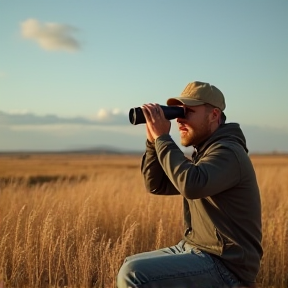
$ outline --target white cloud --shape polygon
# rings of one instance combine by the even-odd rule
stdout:
[[[117,115],[118,115],[122,112],[117,108],[116,108],[112,110],[112,114]]]
[[[120,111],[120,109],[116,108],[109,110],[102,108],[96,113],[97,114],[91,116],[90,119],[94,121],[98,121],[102,123],[104,122],[109,123],[121,124],[126,122],[128,125],[128,115],[127,115]]]
[[[0,111],[0,126],[4,126],[8,127],[14,125],[19,125],[23,127],[24,125],[28,126],[51,125],[61,124],[74,125],[85,125],[90,126],[99,124],[107,126],[112,125],[130,125],[128,119],[128,115],[121,113],[119,109],[115,109],[111,111],[105,109],[101,109],[92,117],[62,117],[54,114],[44,115],[37,115],[33,113],[26,110],[15,110],[7,112]]]
[[[47,50],[55,50],[72,51],[76,51],[80,49],[80,43],[71,34],[77,30],[72,26],[55,23],[41,23],[35,19],[28,19],[21,23],[21,33],[24,38],[33,40],[37,42],[41,47]]]
[[[96,117],[96,118],[100,120],[104,119],[108,119],[109,118],[109,114],[110,114],[107,110],[103,109],[100,109],[97,114]]]

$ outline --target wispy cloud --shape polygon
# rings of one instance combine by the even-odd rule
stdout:
[[[72,26],[55,23],[42,23],[35,19],[28,19],[21,23],[21,33],[24,38],[33,40],[46,50],[55,50],[72,51],[76,51],[80,49],[80,43],[72,34],[78,30]]]
[[[111,110],[106,110],[108,109],[101,108],[96,114],[89,117],[89,119],[94,121],[109,122],[109,123],[114,122],[116,123],[119,120],[123,119],[123,115],[125,118],[125,120],[129,119],[128,118],[128,114],[127,116],[120,111],[120,110],[116,108]],[[121,120],[120,123],[122,122]]]
[[[68,150],[74,147],[79,147],[79,148],[103,146],[108,145],[116,148],[137,150],[143,148],[145,141],[145,126],[137,127],[130,124],[127,113],[123,113],[117,109],[111,110],[100,109],[97,114],[90,117],[61,117],[57,115],[38,115],[26,111],[0,112],[0,151],[45,150]]]
[[[53,125],[86,125],[84,126],[102,125],[107,126],[112,125],[116,125],[130,124],[129,122],[128,115],[121,112],[117,109],[112,110],[100,109],[97,114],[90,117],[61,117],[57,115],[52,114],[46,115],[37,115],[33,113],[26,111],[16,111],[6,112],[0,111],[0,125],[8,128],[14,126],[22,127],[26,126],[31,128],[33,126],[40,126],[47,125],[53,129]]]

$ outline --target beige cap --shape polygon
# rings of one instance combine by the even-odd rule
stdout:
[[[170,106],[180,105],[195,106],[206,104],[206,103],[216,107],[222,111],[226,108],[225,100],[224,96],[220,90],[214,86],[207,83],[202,82],[198,81],[194,81],[196,82],[189,83],[179,97],[171,98],[167,99],[167,105]]]

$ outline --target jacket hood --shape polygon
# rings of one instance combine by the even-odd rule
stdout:
[[[213,143],[221,139],[221,140],[225,139],[226,140],[233,141],[241,145],[245,150],[248,154],[248,149],[246,145],[246,139],[238,123],[227,123],[229,124],[224,124],[220,125],[218,129],[205,141],[201,144],[195,148],[200,152],[204,150]]]

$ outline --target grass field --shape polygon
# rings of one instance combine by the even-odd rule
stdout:
[[[101,287],[109,288],[115,287],[115,278],[125,256],[177,243],[182,236],[182,205],[181,198],[176,196],[167,197],[151,195],[145,191],[140,172],[141,156],[117,155],[55,154],[13,154],[1,154],[0,162],[0,288],[4,281],[6,287]],[[263,221],[263,240],[264,254],[258,279],[259,287],[288,287],[288,156],[256,156],[251,156],[256,172],[261,192]]]

